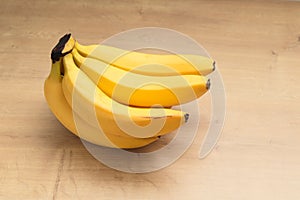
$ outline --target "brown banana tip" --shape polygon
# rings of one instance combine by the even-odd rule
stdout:
[[[187,122],[189,118],[189,114],[187,112],[184,116],[185,120],[185,124]]]
[[[206,89],[209,90],[211,85],[210,79],[208,79],[206,85]]]
[[[54,64],[57,60],[58,62],[60,58],[69,53],[73,50],[71,48],[71,50],[64,53],[62,53],[65,47],[65,46],[69,40],[71,36],[71,33],[67,33],[69,34],[66,34],[62,37],[60,38],[58,43],[56,45],[52,50],[51,53],[51,59]]]
[[[212,71],[215,71],[216,67],[215,64],[216,66],[216,62],[214,60],[213,64],[213,68]]]

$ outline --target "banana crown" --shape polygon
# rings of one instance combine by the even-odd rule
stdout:
[[[60,58],[66,55],[71,52],[75,44],[75,42],[71,36],[71,34],[66,34],[61,38],[57,44],[53,49],[51,53],[51,57],[52,63],[56,63],[54,62],[59,61]]]

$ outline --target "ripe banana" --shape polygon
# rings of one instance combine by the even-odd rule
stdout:
[[[94,83],[106,94],[115,100],[123,104],[141,107],[149,107],[157,105],[165,107],[169,107],[189,102],[196,99],[205,93],[210,88],[210,82],[205,76],[197,75],[161,76],[150,76],[133,73],[114,67],[103,62],[92,58],[85,58],[79,54],[75,47],[72,51],[73,57],[78,67],[89,76]],[[67,65],[74,65],[72,57],[67,55],[66,59]]]
[[[184,55],[174,54],[161,55],[157,54],[150,54],[124,50],[110,46],[102,45],[90,45],[86,46],[79,44],[76,40],[75,47],[83,56],[88,57],[94,58],[115,66],[124,70],[129,71],[140,74],[158,76],[183,75],[189,74],[200,75],[206,75],[214,71],[215,67],[215,61],[208,57],[197,55],[192,55],[188,54]]]
[[[44,88],[44,94],[48,104],[51,110],[59,121],[71,132],[87,141],[98,145],[110,147],[121,148],[135,148],[145,146],[157,140],[157,137],[147,138],[143,139],[131,137],[125,137],[117,136],[110,134],[104,135],[99,132],[99,128],[92,126],[74,113],[65,98],[62,88],[62,81],[64,77],[61,75],[62,63],[62,58],[60,58],[55,61],[53,60],[51,71],[48,77],[45,81]],[[79,129],[84,131],[77,131],[78,125],[83,126]],[[76,119],[76,124],[75,121],[75,117]]]
[[[143,108],[129,107],[113,100],[100,90],[85,73],[80,70],[74,63],[72,54],[68,54],[63,57],[64,71],[64,76],[62,84],[63,91],[67,101],[75,112],[85,119],[89,120],[89,121],[96,117],[101,128],[107,133],[123,136],[127,134],[139,138],[144,138],[162,135],[176,130],[179,126],[187,121],[188,114],[178,110],[158,108]],[[77,101],[74,103],[74,99]],[[92,115],[96,113],[96,116]]]

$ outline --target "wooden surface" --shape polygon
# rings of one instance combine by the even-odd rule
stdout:
[[[300,75],[300,2],[236,1],[124,1],[77,1],[66,3],[58,1],[2,1],[0,9],[0,90],[0,200],[13,199],[207,199],[300,199],[300,87],[298,82]],[[197,159],[200,145],[209,122],[209,94],[200,101],[203,112],[201,128],[193,144],[181,158],[169,167],[149,174],[129,174],[116,171],[105,166],[91,156],[84,147],[79,139],[68,132],[56,119],[48,108],[43,95],[43,83],[50,70],[49,52],[63,34],[70,32],[83,43],[98,43],[112,35],[128,29],[146,26],[156,26],[170,28],[189,35],[204,46],[217,61],[226,88],[227,104],[227,114],[222,136],[216,148],[208,158],[202,160]]]

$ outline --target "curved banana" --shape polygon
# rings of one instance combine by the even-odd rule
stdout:
[[[205,76],[197,75],[157,76],[150,76],[133,73],[111,66],[101,61],[90,58],[85,58],[79,54],[75,47],[72,52],[75,62],[80,69],[88,75],[92,80],[102,91],[115,100],[123,104],[141,107],[149,107],[157,105],[164,107],[170,107],[172,106],[186,103],[196,99],[205,93],[210,88],[210,81]],[[68,57],[67,62],[74,62],[72,58]]]
[[[143,138],[152,137],[166,134],[175,130],[182,124],[186,122],[188,118],[188,114],[178,110],[158,108],[142,108],[130,107],[119,103],[111,99],[96,86],[88,76],[77,67],[73,60],[72,54],[66,54],[63,59],[65,73],[62,84],[63,91],[67,101],[72,107],[72,109],[82,117],[88,121],[92,121],[96,118],[100,126],[103,130],[106,133],[124,136],[126,134],[134,137]]]
[[[137,52],[133,51],[129,51],[110,46],[102,45],[90,45],[86,46],[79,44],[76,40],[75,47],[83,56],[97,59],[127,71],[131,71],[135,73],[147,75],[162,76],[178,75],[179,74],[184,75],[188,74],[201,75],[206,75],[214,71],[215,67],[215,61],[208,57],[198,55],[194,55],[186,54],[187,55],[171,54],[164,55],[156,54],[150,54]]]
[[[61,58],[56,61],[53,60],[51,71],[48,77],[45,81],[44,86],[44,94],[48,104],[51,110],[59,121],[71,132],[85,140],[98,145],[117,148],[136,148],[140,147],[145,146],[157,140],[157,137],[142,139],[131,137],[122,137],[109,134],[103,136],[96,127],[92,126],[74,113],[65,98],[62,88],[62,83],[63,77],[61,74],[62,63],[61,62]],[[79,129],[84,131],[78,131],[78,125],[83,126]],[[76,119],[76,124],[75,121],[75,117]]]

